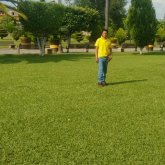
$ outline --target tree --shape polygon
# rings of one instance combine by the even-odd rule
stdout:
[[[92,29],[91,34],[89,38],[89,42],[92,43],[94,42],[99,38],[102,31],[102,27],[100,25],[96,25],[98,26],[94,26],[96,27]]]
[[[72,4],[72,0],[65,0],[65,4],[68,6],[71,6]]]
[[[72,37],[72,38],[77,39],[75,40],[79,42],[80,43],[84,38],[84,34],[83,36],[82,32],[77,32],[73,34]]]
[[[126,16],[126,11],[125,7],[126,3],[126,0],[111,0],[110,8],[109,11],[110,19],[110,23],[115,25],[115,29],[124,28],[123,20]]]
[[[164,42],[165,40],[165,29],[161,27],[157,30],[156,36],[157,42]]]
[[[67,37],[67,44],[68,50],[69,52],[69,47],[71,35],[75,32],[86,31],[91,32],[94,26],[95,27],[97,25],[99,16],[97,11],[93,9],[88,8],[76,7],[68,7],[67,6],[65,15],[63,19],[63,27],[65,27],[66,31],[65,30]]]
[[[109,17],[109,4],[110,0],[105,0],[105,29],[108,29]]]
[[[99,12],[100,18],[100,22],[99,22],[101,26],[105,26],[105,0],[96,0],[98,1],[94,0],[75,0],[75,3],[74,4],[78,6],[91,8],[97,10]]]
[[[18,54],[20,53],[19,44],[20,44],[19,39],[22,35],[23,33],[23,29],[20,23],[20,22],[15,19],[11,18],[13,17],[6,16],[2,18],[0,22],[0,27],[6,31],[8,35],[9,34],[12,38],[13,40],[15,45],[17,46],[18,50]]]
[[[165,39],[165,19],[161,20],[158,22],[157,32],[156,35],[156,39],[158,43],[159,41],[161,45],[163,41],[164,43]]]
[[[58,31],[62,24],[62,20],[64,15],[64,10],[65,10],[64,6],[57,4],[48,3],[42,2],[22,1],[19,5],[18,7],[19,11],[20,11],[26,14],[28,18],[28,20],[20,19],[21,24],[22,23],[24,30],[33,34],[37,39],[38,44],[40,51],[40,55],[42,55],[43,57],[45,50],[45,43],[49,35],[53,34],[57,31]]]
[[[165,39],[165,29],[163,27],[159,27],[158,31],[157,29],[156,38],[157,41],[160,45],[162,51],[163,49],[163,47]]]
[[[1,1],[0,4],[0,9],[4,14],[4,15],[0,20],[1,25],[0,26],[1,32],[0,37],[2,38],[7,36],[9,34],[7,33],[11,33],[15,30],[18,31],[19,27],[17,26],[19,17],[22,17],[23,19],[27,20],[27,18],[23,13],[19,12],[18,11],[16,7],[18,5],[19,1],[11,0],[6,0],[4,1],[9,2],[13,4],[14,6],[15,7],[2,3]],[[9,9],[16,13],[18,16],[18,17],[12,16],[9,11]]]
[[[151,0],[131,0],[131,5],[129,9],[128,16],[128,26],[131,32],[131,35],[134,40],[136,44],[136,45],[140,47],[140,53],[142,53],[142,49],[145,48],[143,47],[149,44],[153,44],[154,42],[157,26],[157,22],[154,8]]]
[[[0,10],[7,15],[10,15],[7,9],[7,6],[1,2],[0,3]]]
[[[16,0],[1,0],[0,5],[0,7],[1,11],[5,14],[4,15],[1,20],[1,27],[3,27],[3,29],[8,33],[6,34],[10,34],[14,41],[17,41],[21,35],[22,33],[22,27],[21,27],[19,22],[19,18],[22,17],[22,19],[23,19],[27,20],[27,16],[17,10],[17,6],[19,3],[19,1],[18,0],[14,1]],[[19,47],[17,42],[14,43],[18,46],[18,55],[19,53]],[[4,1],[9,3],[7,5],[6,3],[4,4],[2,3]],[[8,5],[11,4],[13,5]]]
[[[94,0],[75,0],[75,5],[79,6],[92,8],[98,11],[100,15],[101,21],[100,20],[100,25],[103,26],[105,25],[105,4],[108,4],[109,2],[109,6],[107,6],[107,10],[109,7],[108,17],[110,18],[106,19],[109,21],[109,24],[115,24],[116,29],[120,28],[118,27],[123,27],[123,18],[127,17],[126,16],[126,9],[125,11],[126,0]]]
[[[7,31],[1,28],[0,29],[0,38],[3,39],[3,38],[8,36],[8,35]]]
[[[77,31],[83,31],[81,30],[87,31],[91,31],[92,27],[96,25],[97,25],[98,19],[98,13],[97,11],[86,7],[87,8],[79,7],[67,7],[66,10],[63,20],[63,26],[65,26],[68,30],[70,34],[71,34]]]
[[[165,17],[164,19],[159,21],[158,24],[158,28],[160,28],[160,27],[164,29],[165,29]]]
[[[115,36],[118,40],[119,45],[121,45],[126,39],[127,35],[125,30],[121,28],[119,28],[118,31],[117,31]]]
[[[113,26],[109,26],[108,31],[108,38],[110,38],[114,37],[116,32]]]
[[[20,1],[16,0],[17,1],[13,0],[3,0],[1,1],[5,1],[12,4],[11,6],[6,4],[2,4],[4,3],[0,2],[0,10],[5,14],[3,18],[2,17],[2,21],[3,23],[1,24],[6,32],[11,34],[12,38],[16,41],[18,40],[22,32],[22,28],[19,23],[19,19],[21,18],[25,20],[27,20],[28,19],[26,15],[21,12],[20,13],[17,9],[17,5],[18,5]],[[17,16],[13,15],[10,14],[9,10],[13,11]],[[18,47],[18,55],[20,51],[19,50],[19,46],[17,45]],[[17,44],[17,42],[15,43]]]
[[[13,4],[12,6],[5,4],[1,2],[0,3],[0,11],[1,9],[3,13],[4,11],[4,14],[13,18],[14,19],[16,19],[16,17],[15,17],[10,14],[8,9],[9,9],[15,12],[18,16],[23,18],[23,19],[27,20],[27,16],[24,14],[20,12],[18,12],[17,7],[17,6],[19,3],[19,1],[11,0],[5,0],[3,1],[9,2]]]

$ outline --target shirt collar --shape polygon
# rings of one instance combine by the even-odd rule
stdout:
[[[108,39],[106,37],[106,39],[101,36],[101,39],[106,40]]]

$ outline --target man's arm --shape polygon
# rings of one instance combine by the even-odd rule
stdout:
[[[108,61],[112,60],[112,48],[110,48],[109,51],[108,57]]]
[[[97,64],[98,62],[98,47],[96,45],[95,53],[95,57]]]

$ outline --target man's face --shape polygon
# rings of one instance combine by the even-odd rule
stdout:
[[[107,31],[103,31],[102,33],[102,37],[105,38],[107,38]]]

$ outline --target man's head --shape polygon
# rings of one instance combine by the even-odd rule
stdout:
[[[108,32],[108,30],[107,29],[103,29],[102,32],[102,36],[103,38],[107,38]]]

